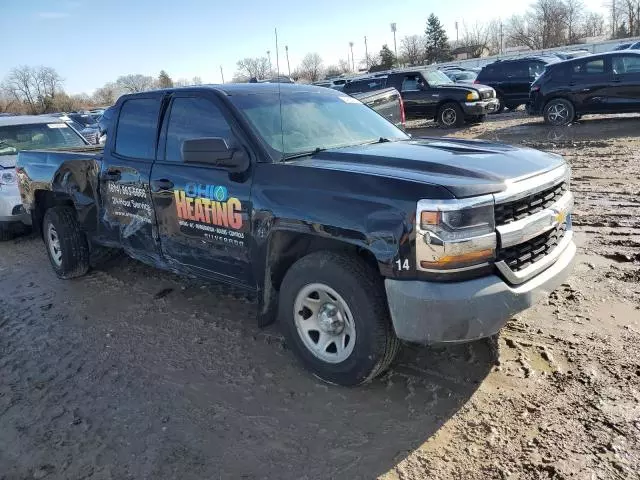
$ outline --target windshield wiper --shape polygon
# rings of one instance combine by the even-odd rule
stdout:
[[[327,150],[326,148],[325,148],[318,147],[311,151],[310,151],[293,154],[283,156],[282,161],[284,161],[307,156],[310,156],[321,152]]]

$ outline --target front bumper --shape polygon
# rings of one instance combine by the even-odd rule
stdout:
[[[491,99],[472,102],[462,102],[462,108],[466,116],[472,116],[483,115],[491,113],[497,110],[499,105],[499,101],[495,98]]]
[[[469,341],[490,336],[498,332],[513,315],[526,309],[545,297],[563,283],[570,274],[576,251],[575,243],[571,240],[551,266],[533,278],[516,286],[511,286],[497,274],[461,282],[443,283],[386,279],[385,286],[393,325],[397,336],[402,340],[414,343],[429,344]]]
[[[22,206],[22,201],[18,189],[16,185],[2,185],[0,188],[0,222],[5,223],[22,223],[27,225],[31,225],[31,216]]]

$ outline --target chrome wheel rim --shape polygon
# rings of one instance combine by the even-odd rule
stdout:
[[[340,363],[347,359],[353,351],[356,339],[356,334],[354,318],[345,300],[332,288],[324,284],[315,283],[307,285],[300,290],[294,301],[294,318],[297,331],[305,347],[317,358],[328,363]]]
[[[446,108],[448,109],[443,110],[441,117],[444,124],[448,126],[455,124],[457,116],[455,110],[451,108]]]
[[[55,265],[59,267],[62,263],[62,254],[59,236],[53,224],[49,224],[47,228],[47,242],[49,250],[50,256]]]
[[[569,122],[569,109],[564,104],[560,103],[553,103],[548,109],[548,117],[552,124],[561,124]]]

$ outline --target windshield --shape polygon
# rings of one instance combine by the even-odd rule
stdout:
[[[453,83],[451,79],[445,74],[441,71],[437,70],[432,70],[430,71],[424,71],[423,75],[425,79],[428,83],[430,87],[437,87],[441,85]]]
[[[344,95],[325,94],[307,91],[282,95],[282,107],[277,94],[241,95],[230,97],[232,101],[245,115],[249,121],[272,150],[274,155],[279,158],[314,152],[318,149],[336,148],[389,140],[404,140],[410,137],[371,109],[352,97]],[[282,122],[279,118],[282,111]]]
[[[48,124],[26,124],[20,125],[0,126],[0,155],[15,155],[18,151],[22,150],[77,147],[85,146],[86,142],[75,132],[64,123],[50,123]]]

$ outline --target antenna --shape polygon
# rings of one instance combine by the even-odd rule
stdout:
[[[278,96],[280,117],[281,131],[282,158],[285,154],[284,147],[284,136],[283,127],[282,106],[280,78],[279,63],[279,56],[278,41],[277,28],[274,29],[275,34],[276,56],[277,75],[276,80],[278,87]]]

